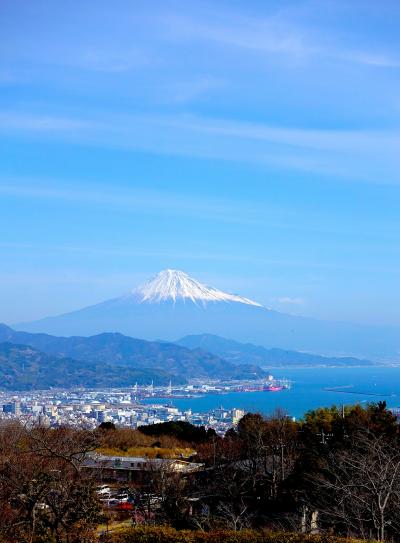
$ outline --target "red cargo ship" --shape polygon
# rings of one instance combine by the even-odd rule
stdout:
[[[264,385],[262,389],[263,391],[270,392],[276,392],[284,390],[291,388],[290,387],[289,381],[285,379],[278,380],[274,379],[272,375],[270,375],[267,381]]]
[[[263,386],[263,391],[274,392],[280,391],[284,389],[284,387],[280,385],[271,384],[267,384]]]

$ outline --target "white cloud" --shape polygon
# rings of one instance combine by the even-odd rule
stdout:
[[[9,130],[21,132],[58,133],[70,133],[77,134],[83,130],[95,130],[98,126],[94,122],[78,118],[68,117],[54,116],[43,114],[38,115],[27,113],[10,112],[4,111],[0,113],[0,131],[7,131]]]
[[[177,103],[183,103],[191,101],[200,97],[212,91],[218,90],[224,87],[226,83],[223,79],[209,76],[205,76],[201,77],[189,78],[185,80],[174,80],[165,87],[165,97],[168,102]]]
[[[331,33],[329,27],[316,30],[315,25],[309,24],[307,14],[301,16],[296,4],[293,8],[279,9],[267,16],[254,17],[233,10],[213,9],[194,15],[176,14],[164,16],[164,24],[169,30],[166,35],[171,39],[198,40],[235,48],[239,48],[261,54],[280,55],[280,61],[285,56],[289,59],[300,60],[327,59],[336,60],[374,67],[383,68],[400,68],[400,58],[395,58],[388,52],[365,49],[354,49],[346,43],[346,38],[340,40],[341,46],[337,45],[337,36]]]
[[[199,134],[204,133],[241,140],[255,140],[267,143],[283,145],[293,148],[301,148],[322,151],[348,151],[363,152],[374,149],[395,151],[397,155],[400,144],[400,132],[395,130],[319,129],[275,126],[262,123],[186,115],[117,116],[102,116],[100,120],[92,118],[63,117],[29,113],[0,111],[0,131],[42,132],[50,134],[65,133],[75,134],[78,141],[82,134],[100,141],[107,132],[110,147],[116,144],[128,147],[140,146],[140,139],[133,139],[139,136],[145,140],[148,133],[156,140],[156,129],[165,133],[172,130],[184,134],[183,141],[187,134]]]
[[[341,129],[308,129],[300,127],[282,127],[259,123],[186,115],[169,116],[165,115],[141,116],[98,115],[84,118],[50,116],[45,114],[31,114],[3,111],[0,115],[0,132],[8,134],[12,132],[33,137],[57,139],[69,142],[112,148],[133,149],[139,151],[149,151],[161,154],[247,162],[285,170],[303,171],[356,180],[387,184],[399,184],[400,158],[398,151],[400,144],[400,132],[395,130]]]
[[[294,297],[284,296],[276,299],[277,302],[281,304],[294,305],[298,306],[305,305],[306,301],[304,298],[300,297]]]
[[[369,66],[384,68],[400,68],[400,58],[394,58],[389,55],[385,54],[374,53],[365,51],[351,51],[346,52],[338,53],[338,56],[349,61],[362,64]]]
[[[242,201],[238,203],[232,200],[198,195],[194,196],[165,189],[153,190],[141,187],[129,187],[119,186],[114,180],[110,180],[113,188],[96,186],[77,181],[55,180],[42,180],[34,178],[0,178],[0,195],[21,198],[56,201],[102,207],[108,209],[115,209],[146,214],[181,216],[227,223],[255,226],[267,223],[270,227],[289,229],[293,227],[289,220],[289,214],[278,206],[268,205],[268,217],[264,216],[266,208],[265,204],[256,205],[251,201]]]
[[[166,27],[170,29],[168,34],[170,38],[174,39],[178,38],[190,40],[196,39],[206,41],[210,41],[226,45],[262,52],[279,53],[300,56],[311,52],[310,48],[305,42],[303,33],[293,26],[283,23],[274,17],[257,19],[236,14],[231,10],[226,12],[220,11],[207,12],[207,17],[200,17],[194,18],[180,14],[166,16],[164,20]]]

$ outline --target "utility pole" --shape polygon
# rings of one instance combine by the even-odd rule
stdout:
[[[216,444],[215,435],[213,435],[213,464],[214,468],[216,464]]]

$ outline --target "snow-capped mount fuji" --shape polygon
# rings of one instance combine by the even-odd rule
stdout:
[[[163,340],[174,341],[185,336],[204,334],[211,334],[235,340],[244,343],[249,342],[269,348],[275,347],[332,356],[352,356],[374,360],[400,361],[400,332],[399,328],[365,326],[348,323],[323,321],[290,315],[271,310],[250,299],[209,287],[190,277],[186,273],[175,270],[164,270],[147,282],[124,295],[79,310],[33,322],[14,325],[14,329],[30,332],[41,332],[61,336],[90,336],[106,332],[118,332],[131,337],[148,340]]]
[[[232,294],[230,294],[206,285],[192,278],[184,272],[178,270],[168,269],[160,272],[147,282],[134,289],[127,297],[131,297],[137,300],[141,303],[159,303],[172,301],[175,303],[179,301],[206,304],[210,302],[236,302],[261,307],[261,304],[247,298]]]
[[[171,269],[167,269],[160,272],[148,281],[121,296],[79,310],[33,322],[14,325],[16,329],[31,332],[41,332],[62,336],[78,335],[89,336],[105,332],[117,332],[140,339],[153,340],[159,339],[173,341],[183,336],[201,332],[212,332],[243,337],[239,332],[242,327],[244,332],[249,322],[269,312],[261,304],[248,298],[228,293],[202,283],[182,271]]]

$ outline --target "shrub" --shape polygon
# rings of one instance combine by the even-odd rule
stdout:
[[[302,534],[297,533],[248,530],[236,531],[220,530],[208,532],[183,530],[179,531],[169,527],[144,527],[133,527],[114,535],[112,539],[112,543],[356,543],[356,540],[347,539],[334,536]]]

